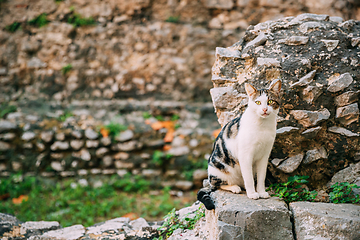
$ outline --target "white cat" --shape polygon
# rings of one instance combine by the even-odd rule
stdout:
[[[210,186],[200,189],[198,193],[198,200],[204,203],[205,207],[210,210],[216,208],[210,197],[210,192],[220,188],[235,193],[241,193],[241,187],[246,189],[247,196],[252,199],[265,198],[269,198],[269,194],[265,190],[265,180],[268,161],[274,142],[276,134],[277,116],[280,104],[280,99],[281,81],[277,80],[270,85],[269,89],[264,89],[258,90],[248,83],[245,84],[245,89],[249,98],[248,106],[242,116],[234,119],[225,125],[215,141],[212,153],[208,161],[208,179]],[[257,186],[255,191],[254,176],[256,175],[257,179]]]

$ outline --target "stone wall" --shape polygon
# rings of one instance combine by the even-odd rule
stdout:
[[[228,46],[239,40],[249,26],[268,20],[297,15],[304,12],[323,13],[341,17],[345,19],[360,18],[359,2],[355,0],[304,1],[282,0],[271,1],[261,0],[213,0],[193,1],[165,0],[157,1],[141,0],[137,1],[97,0],[86,1],[82,0],[66,0],[62,1],[38,0],[29,2],[21,0],[1,1],[0,17],[0,102],[11,101],[43,101],[54,100],[65,103],[75,99],[125,99],[130,97],[143,98],[153,97],[160,99],[209,101],[208,89],[210,88],[211,66],[214,61],[214,49],[218,46]],[[75,27],[67,22],[76,14],[95,20],[94,26]],[[40,28],[27,23],[43,13],[47,14],[48,25]],[[4,29],[14,23],[18,23],[22,27],[13,33]],[[62,74],[62,68],[70,64],[73,68],[66,74]]]
[[[212,70],[212,80],[215,88],[210,90],[220,125],[223,125],[240,114],[246,108],[247,98],[243,86],[243,82],[249,82],[259,88],[267,87],[275,79],[282,79],[282,101],[278,121],[278,126],[276,140],[271,154],[268,175],[270,181],[286,182],[288,177],[295,174],[310,176],[310,187],[321,188],[339,171],[345,168],[349,168],[360,159],[359,104],[360,74],[359,70],[360,62],[360,22],[354,20],[344,21],[340,18],[326,15],[302,14],[295,17],[290,17],[258,24],[248,29],[244,37],[232,46],[227,48],[217,48],[216,53],[217,58]]]
[[[157,185],[169,186],[182,190],[189,190],[195,185],[199,188],[207,174],[203,166],[206,161],[207,155],[211,153],[211,148],[214,137],[211,133],[218,128],[211,104],[186,104],[177,102],[123,101],[119,100],[114,102],[104,101],[79,101],[68,106],[71,111],[54,110],[42,115],[35,113],[30,114],[19,111],[7,114],[5,120],[0,120],[0,176],[5,177],[12,173],[17,172],[45,177],[75,177],[86,178],[96,175],[109,175],[116,174],[123,176],[128,173],[150,179]],[[105,130],[110,125],[120,125],[123,129],[114,135]],[[159,115],[165,119],[161,122],[154,117]],[[157,115],[143,116],[151,112]],[[176,120],[170,120],[175,114]],[[170,127],[163,126],[166,122]]]

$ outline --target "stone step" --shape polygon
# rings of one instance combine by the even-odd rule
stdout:
[[[206,228],[209,232],[210,237],[209,240],[222,240],[231,239],[235,240],[240,239],[250,239],[285,240],[294,238],[292,230],[291,215],[286,203],[276,198],[253,200],[249,199],[245,194],[235,194],[221,190],[217,190],[211,194],[216,206],[215,210],[206,210]]]
[[[318,203],[308,202],[295,202],[290,204],[290,208],[293,214],[296,235],[297,239],[360,239],[360,205],[348,204]]]

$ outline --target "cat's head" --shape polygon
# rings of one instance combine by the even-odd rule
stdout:
[[[259,90],[254,87],[249,83],[245,83],[245,89],[249,98],[248,107],[255,111],[259,116],[263,118],[267,118],[272,115],[277,115],[279,111],[280,101],[281,80],[277,80],[272,82],[268,89],[263,89]]]

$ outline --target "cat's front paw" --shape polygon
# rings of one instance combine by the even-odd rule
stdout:
[[[229,190],[234,193],[237,194],[239,194],[241,192],[241,188],[240,187],[236,185],[233,185],[229,187]]]
[[[257,199],[259,199],[259,194],[256,192],[252,193],[249,193],[247,194],[248,198],[256,200]]]
[[[266,192],[261,192],[263,193],[258,193],[260,198],[266,199],[270,197],[268,193]]]

